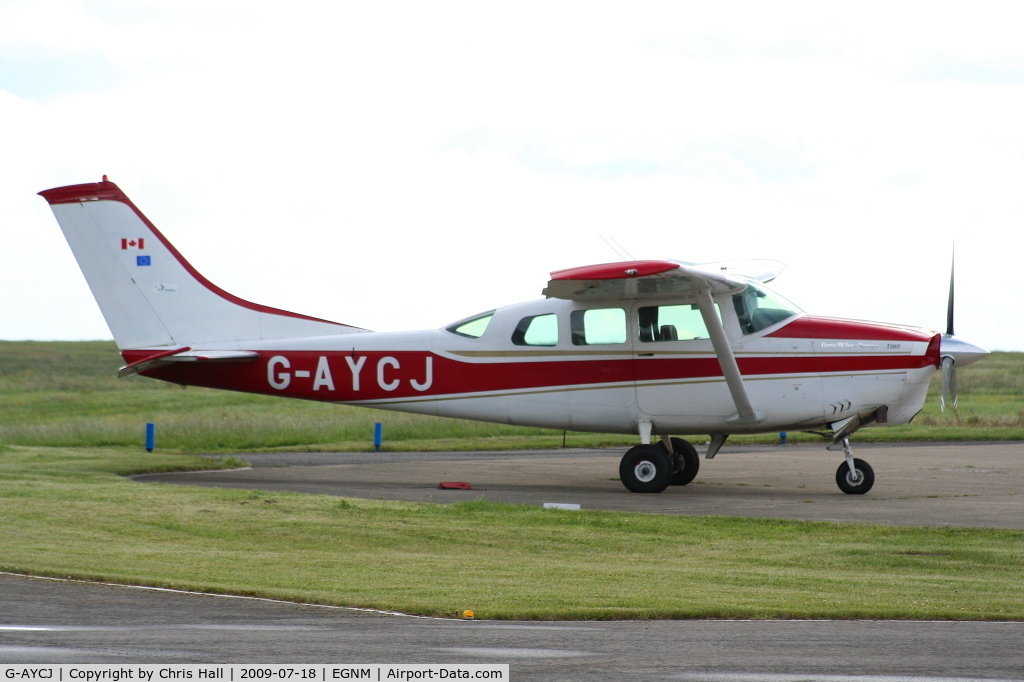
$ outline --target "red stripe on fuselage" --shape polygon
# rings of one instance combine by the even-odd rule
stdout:
[[[245,366],[209,363],[199,367],[191,363],[167,366],[145,372],[146,376],[184,384],[327,401],[355,401],[497,391],[512,391],[560,386],[611,383],[631,383],[633,379],[632,359],[582,362],[540,362],[526,361],[491,363],[475,363],[453,360],[430,353],[413,351],[357,353],[345,352],[285,352],[260,352],[260,360]],[[320,358],[326,358],[326,372]],[[275,358],[286,358],[283,363]]]
[[[492,392],[508,392],[608,385],[630,385],[634,382],[679,381],[722,378],[722,372],[716,357],[656,358],[534,361],[526,358],[502,362],[468,362],[419,351],[354,353],[350,352],[280,352],[260,352],[260,360],[249,364],[181,363],[145,371],[144,375],[176,383],[306,399],[339,402],[418,398]],[[935,361],[927,355],[841,355],[744,357],[737,359],[743,375],[750,378],[777,375],[806,375],[903,371],[931,366]]]
[[[843,355],[839,356],[777,356],[754,358],[736,358],[743,377],[764,377],[774,375],[800,375],[885,372],[923,368],[933,364],[926,356],[871,356]],[[723,376],[716,358],[700,359],[641,359],[636,362],[636,382],[646,382],[664,380],[710,377],[719,378]]]

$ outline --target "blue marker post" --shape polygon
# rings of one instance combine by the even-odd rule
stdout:
[[[787,432],[780,432],[780,443],[783,444],[787,444],[787,436],[788,436]]]
[[[383,427],[382,423],[377,422],[379,423],[375,423],[374,430],[374,448],[375,452],[380,452],[382,443],[382,435]]]
[[[146,423],[145,447],[147,452],[153,452],[155,445],[155,423]]]

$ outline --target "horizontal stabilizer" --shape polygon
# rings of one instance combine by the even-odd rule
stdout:
[[[200,351],[185,347],[186,348],[173,349],[145,356],[119,369],[118,378],[130,377],[154,368],[178,362],[188,362],[233,363],[254,361],[259,358],[259,353],[248,351]],[[140,351],[127,351],[125,355],[132,356]]]

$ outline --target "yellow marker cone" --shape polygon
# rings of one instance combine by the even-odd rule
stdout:
[[[467,610],[463,611],[462,616],[465,619],[474,619],[475,615],[473,611],[471,610]]]

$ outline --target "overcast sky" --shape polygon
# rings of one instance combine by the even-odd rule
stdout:
[[[1019,274],[1024,237],[1024,6],[1017,2],[901,3],[301,2],[0,0],[0,339],[94,339],[111,337],[40,190],[111,177],[202,273],[225,290],[248,300],[371,329],[433,328],[498,305],[538,298],[552,270],[620,259],[604,240],[612,238],[634,257],[702,261],[769,257],[789,264],[773,286],[811,313],[944,328],[951,245],[957,241],[957,334],[991,349],[1024,350],[1024,278]]]

